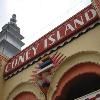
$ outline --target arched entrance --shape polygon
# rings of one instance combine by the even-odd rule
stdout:
[[[87,62],[89,63],[83,63],[76,65],[63,75],[58,84],[57,89],[54,94],[52,99],[55,100],[73,100],[77,98],[85,95],[89,93],[97,90],[100,89],[100,65],[94,64],[95,63],[91,63]]]
[[[30,92],[23,92],[19,94],[12,100],[38,100],[34,94]]]

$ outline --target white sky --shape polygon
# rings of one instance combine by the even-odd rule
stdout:
[[[91,0],[0,0],[0,31],[4,24],[8,23],[10,18],[11,18],[12,14],[16,14],[17,16],[17,24],[20,28],[21,30],[21,34],[26,38],[22,41],[26,44],[25,45],[23,48],[24,48],[35,41],[36,40],[40,37],[48,32],[52,29],[56,27],[57,26],[62,23],[70,17],[79,11],[84,8],[91,3]]]

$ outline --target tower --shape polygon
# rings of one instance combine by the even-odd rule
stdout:
[[[2,31],[0,33],[0,52],[8,57],[12,57],[13,56],[19,52],[21,51],[21,47],[25,44],[21,41],[24,37],[20,34],[20,28],[17,26],[16,21],[17,23],[16,16],[17,15],[13,14],[11,20],[10,18],[10,22],[7,23],[9,24],[5,24],[2,28]]]

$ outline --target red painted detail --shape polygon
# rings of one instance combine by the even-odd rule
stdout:
[[[9,60],[5,67],[4,73],[4,77],[8,76],[12,73],[23,67],[23,65],[24,65],[30,61],[35,59],[37,57],[41,55],[47,51],[54,47],[60,43],[64,42],[66,40],[76,34],[80,31],[84,29],[88,26],[90,25],[99,19],[98,15],[93,5],[92,4],[90,5],[72,17],[54,29],[45,35],[35,42],[33,43],[28,47],[15,56]]]
[[[53,95],[52,100],[55,100],[56,97],[61,95],[61,93],[63,89],[66,84],[70,84],[68,83],[77,76],[87,73],[94,73],[98,75],[100,75],[100,65],[99,65],[92,63],[83,63],[76,65],[65,73],[64,74],[61,79],[60,79],[58,84],[57,87],[57,88],[54,94]]]
[[[100,10],[100,0],[94,0],[95,3],[99,10]]]
[[[19,94],[12,100],[39,100],[37,98],[33,93],[29,92],[23,92]]]
[[[61,51],[60,53],[57,52],[51,57],[54,67],[59,67],[66,59],[66,55],[65,57],[62,53],[61,55]]]

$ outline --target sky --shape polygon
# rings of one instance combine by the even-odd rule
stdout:
[[[22,49],[23,49],[38,39],[42,36],[50,31],[54,28],[62,23],[75,14],[87,6],[91,3],[91,0],[0,0],[0,32],[1,30],[3,25],[9,22],[12,15],[12,14],[16,14],[17,22],[17,26],[20,27],[21,34],[24,36],[23,43],[24,41],[25,45]]]

